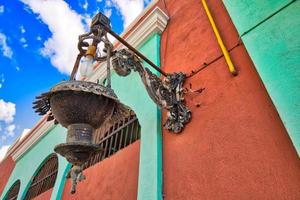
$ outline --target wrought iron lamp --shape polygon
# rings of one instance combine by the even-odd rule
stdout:
[[[147,58],[118,35],[111,30],[109,18],[99,12],[93,19],[90,28],[90,32],[79,36],[78,48],[79,52],[69,81],[64,81],[56,85],[48,92],[38,96],[33,108],[41,115],[48,114],[48,121],[53,120],[68,129],[66,143],[57,145],[54,150],[58,153],[66,158],[73,166],[71,172],[71,177],[73,181],[71,193],[74,193],[77,181],[83,179],[82,170],[82,165],[96,152],[101,150],[98,145],[93,143],[93,138],[94,130],[100,127],[105,122],[110,120],[114,121],[118,120],[119,116],[127,113],[129,109],[119,101],[111,86],[111,63],[114,70],[119,76],[127,76],[133,71],[138,73],[150,97],[159,107],[168,110],[167,119],[163,126],[173,133],[180,133],[191,117],[191,113],[185,104],[183,94],[183,85],[185,78],[185,74],[181,73],[174,73],[168,74],[164,72]],[[92,72],[92,60],[102,61],[106,61],[107,65],[106,84],[101,84],[85,81],[80,81],[74,79],[80,65],[80,72],[83,77],[88,77]],[[106,35],[109,33],[129,49],[113,50],[113,46]],[[156,70],[160,72],[164,77],[162,80],[147,68],[143,67],[141,59],[143,60]],[[104,43],[103,56],[99,56],[96,52],[99,43]],[[91,45],[86,41],[92,40]]]

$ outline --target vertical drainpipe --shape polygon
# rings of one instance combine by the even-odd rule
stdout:
[[[214,33],[217,39],[217,41],[221,49],[224,56],[230,72],[232,75],[236,76],[238,73],[233,64],[228,51],[226,48],[220,35],[210,11],[206,2],[206,0],[202,0],[202,3],[205,10],[207,16],[209,20],[212,27]]]

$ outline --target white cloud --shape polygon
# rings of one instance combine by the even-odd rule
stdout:
[[[86,12],[88,8],[88,4],[87,0],[85,0],[85,2],[82,6],[82,7]]]
[[[21,141],[24,137],[25,139],[25,137],[30,131],[30,129],[26,128],[25,128],[22,133],[20,139]]]
[[[91,19],[90,15],[86,14],[83,16],[82,15],[82,19],[84,22],[84,26],[85,32],[88,32],[90,29],[90,25],[92,21],[92,17]]]
[[[25,48],[28,47],[27,41],[23,36],[20,40],[20,42],[21,42],[23,47]],[[25,33],[25,28],[24,31]],[[22,30],[22,29],[21,28],[21,30]],[[23,33],[23,32],[22,31],[22,33]]]
[[[4,121],[6,123],[10,123],[14,120],[14,116],[16,112],[16,106],[15,104],[10,102],[6,102],[2,99],[0,99],[0,121]]]
[[[16,66],[16,70],[19,71],[20,71],[20,67],[18,66]]]
[[[10,146],[11,145],[4,145],[0,147],[0,161],[2,161],[6,154]]]
[[[125,28],[142,12],[144,7],[144,1],[142,0],[106,0],[106,5],[109,6],[110,6],[112,2],[113,7],[114,6],[119,10],[122,16],[124,22],[123,27],[124,28]]]
[[[2,88],[3,84],[5,81],[4,74],[1,74],[0,79],[0,90]],[[1,128],[0,126],[0,130],[1,132]]]
[[[112,13],[112,9],[104,9],[104,15],[109,18],[111,17]]]
[[[4,141],[8,138],[7,137],[6,135],[1,135],[0,141]]]
[[[26,31],[23,25],[21,25],[20,28],[20,30],[22,34],[26,32]]]
[[[13,137],[15,133],[14,132],[14,131],[16,127],[14,124],[11,124],[9,125],[5,128],[6,132],[6,133],[8,136]]]
[[[42,39],[39,35],[38,37],[37,35],[36,40],[41,41]]]
[[[112,0],[106,0],[105,2],[105,6],[110,7],[112,6]]]
[[[105,6],[110,7],[112,6],[112,2],[111,1],[113,0],[105,0]]]
[[[0,49],[2,52],[3,56],[7,57],[8,58],[12,58],[13,52],[9,46],[7,44],[7,40],[6,42],[7,38],[6,35],[0,32]]]
[[[41,54],[46,57],[50,58],[52,65],[56,67],[60,72],[68,74],[71,72],[74,62],[78,53],[77,49],[78,35],[85,33],[84,26],[82,23],[83,18],[73,10],[69,6],[67,3],[61,0],[42,1],[30,0],[20,0],[29,7],[34,13],[38,14],[40,19],[47,25],[52,34],[51,38],[47,39],[44,44],[44,48],[41,50]]]
[[[4,8],[5,9],[3,5],[0,5],[0,14],[4,12]]]
[[[23,36],[20,40],[21,43],[26,43],[27,42],[25,38]]]
[[[26,40],[23,36],[20,40],[20,42],[25,43],[26,41]]]

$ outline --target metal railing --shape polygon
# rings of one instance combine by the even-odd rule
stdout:
[[[17,180],[12,186],[9,190],[9,191],[4,199],[5,200],[15,200],[17,199],[20,187],[20,180]]]
[[[26,194],[25,200],[33,199],[33,198],[46,191],[50,189],[54,186],[57,175],[58,169],[58,159],[56,154],[52,154],[49,158],[44,164],[36,175],[32,178],[32,182]]]
[[[119,122],[109,127],[103,127],[97,130],[94,137],[94,142],[100,145],[103,151],[97,153],[90,158],[88,162],[85,163],[83,168],[85,169],[109,157],[117,152],[122,149],[140,139],[140,134],[141,128],[135,114],[131,114],[129,117],[125,118]]]

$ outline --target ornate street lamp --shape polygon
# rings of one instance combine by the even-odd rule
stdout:
[[[150,97],[159,107],[168,110],[167,119],[163,126],[173,133],[180,133],[191,117],[191,113],[185,104],[183,94],[183,85],[185,78],[185,74],[181,73],[174,73],[168,74],[164,72],[142,54],[134,48],[118,35],[111,30],[109,18],[99,12],[93,19],[90,28],[90,32],[79,36],[78,48],[79,52],[69,81],[64,81],[56,85],[48,92],[38,96],[33,108],[41,115],[48,115],[47,121],[53,120],[68,129],[66,143],[57,145],[54,150],[58,153],[66,158],[73,166],[71,170],[72,186],[71,192],[74,193],[77,181],[83,179],[82,170],[83,164],[96,152],[101,151],[98,145],[93,143],[93,138],[94,130],[100,127],[104,122],[117,121],[121,115],[125,115],[129,112],[129,108],[122,104],[118,99],[111,86],[111,63],[114,70],[119,76],[127,76],[133,71],[138,73]],[[93,72],[93,61],[107,61],[106,74],[106,84],[101,84],[85,81],[74,80],[79,67],[82,78],[90,77]],[[112,43],[108,40],[107,33],[110,34],[129,49],[114,50]],[[141,60],[143,60],[160,73],[165,78],[161,79],[147,68],[143,67]],[[104,44],[103,52],[107,55],[99,56],[96,52],[97,48],[100,43]],[[91,45],[86,41],[92,40]]]

